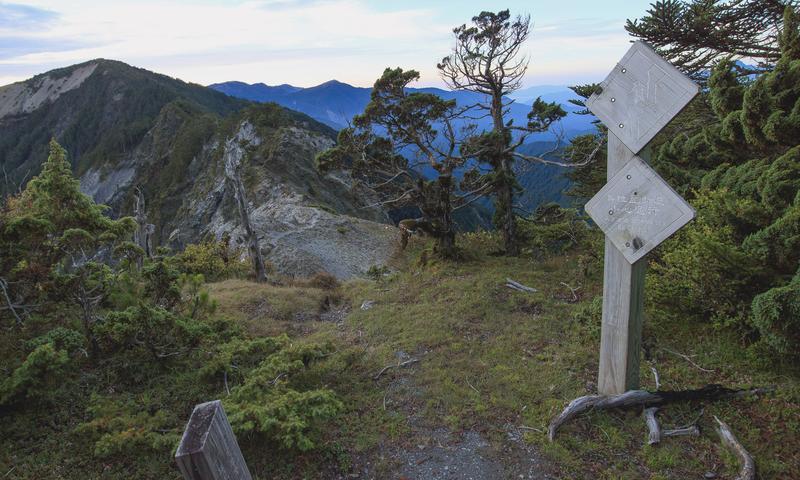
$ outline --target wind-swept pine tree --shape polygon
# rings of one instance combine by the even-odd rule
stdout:
[[[354,118],[352,126],[339,132],[337,146],[320,154],[317,158],[317,165],[322,170],[346,167],[359,180],[377,192],[381,199],[379,204],[393,208],[412,206],[419,208],[423,217],[407,228],[421,229],[436,239],[436,250],[441,256],[451,258],[456,255],[453,213],[457,203],[464,204],[469,195],[454,198],[458,186],[454,171],[465,164],[465,158],[459,154],[461,139],[453,123],[461,114],[454,100],[444,100],[434,94],[408,91],[408,86],[419,78],[418,71],[387,68],[374,85],[370,102],[362,113]],[[435,173],[433,179],[424,178],[419,169],[426,166]]]
[[[485,100],[479,102],[474,107],[485,112],[492,119],[492,129],[466,141],[465,153],[490,167],[492,171],[486,175],[472,175],[491,187],[490,193],[494,196],[495,215],[494,224],[502,233],[505,252],[509,255],[517,255],[520,249],[518,240],[514,199],[519,188],[514,169],[515,159],[545,163],[558,163],[546,160],[541,156],[527,156],[516,151],[531,134],[547,131],[553,123],[564,117],[566,113],[559,104],[543,102],[539,97],[533,104],[527,125],[514,125],[507,117],[507,109],[511,102],[508,95],[519,89],[529,63],[528,58],[520,52],[530,33],[530,17],[523,16],[512,17],[508,9],[496,13],[484,11],[472,18],[472,25],[462,25],[454,29],[455,45],[451,53],[437,65],[443,79],[452,89],[475,92],[484,96]]]

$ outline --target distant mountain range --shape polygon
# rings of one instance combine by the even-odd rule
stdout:
[[[335,129],[345,128],[353,116],[362,112],[369,101],[371,88],[357,87],[336,80],[332,80],[313,87],[305,88],[285,84],[276,86],[272,86],[261,83],[250,84],[234,81],[212,84],[210,88],[234,97],[259,102],[273,102],[288,108],[299,111]],[[559,102],[569,114],[561,123],[565,138],[569,139],[577,135],[593,131],[592,117],[573,114],[581,109],[567,101],[572,98],[577,98],[573,92],[564,86],[549,85],[532,87],[521,90],[510,96],[515,102],[510,107],[509,116],[518,126],[526,123],[531,104],[540,95],[543,100]],[[473,92],[453,91],[436,88],[409,89],[409,90],[435,94],[445,99],[455,99],[459,105],[468,105],[482,100],[482,96]],[[531,137],[531,141],[544,141],[553,140],[552,134],[542,133]],[[490,128],[490,119],[476,121],[481,128]]]
[[[285,107],[305,113],[316,120],[338,130],[346,127],[352,118],[363,111],[370,99],[371,88],[356,87],[336,80],[332,80],[313,87],[305,88],[285,84],[272,86],[261,83],[249,84],[237,81],[212,84],[210,88],[234,97],[259,102],[273,102]],[[575,114],[582,109],[568,102],[578,97],[567,86],[544,85],[522,89],[509,96],[515,101],[509,106],[509,115],[516,125],[524,125],[533,102],[540,97],[545,101],[559,103],[568,114],[557,127],[566,142],[576,136],[595,131],[592,116]],[[519,203],[525,210],[532,211],[540,204],[553,201],[566,205],[573,200],[563,194],[570,187],[570,182],[564,175],[564,167],[537,164],[529,165],[518,163],[516,168],[519,182],[524,190],[519,199]],[[493,209],[491,199],[483,199],[475,203],[468,214],[459,219],[461,226],[468,229],[479,227],[490,228]],[[538,155],[553,149],[555,137],[553,132],[531,135],[528,142],[519,149],[528,155]],[[459,105],[468,105],[484,99],[480,94],[434,88],[421,88],[409,90],[436,94],[445,99],[455,99]],[[476,120],[480,128],[491,129],[491,119]],[[435,175],[431,168],[423,168],[421,173],[426,176]]]
[[[373,221],[388,221],[387,213],[395,220],[410,212],[386,212],[364,207],[374,201],[372,192],[355,192],[345,173],[322,175],[314,169],[314,154],[334,144],[336,131],[368,104],[371,89],[354,87],[334,80],[311,88],[230,82],[207,88],[110,60],[96,60],[40,74],[23,82],[0,87],[0,165],[3,171],[0,194],[13,193],[37,173],[46,156],[48,139],[55,137],[66,148],[84,192],[110,207],[112,216],[130,214],[134,189],[139,188],[146,198],[149,221],[155,225],[155,242],[177,248],[199,239],[228,232],[241,242],[240,230],[224,176],[222,161],[228,153],[227,140],[235,135],[246,136],[254,147],[243,160],[252,183],[247,186],[257,229],[263,233],[263,247],[280,271],[299,272],[296,262],[302,260],[308,269],[318,268],[345,277],[380,261],[367,255],[343,261],[326,255],[328,244],[355,251],[350,236],[339,233],[346,227],[358,232],[352,239],[369,237],[387,247],[388,226]],[[557,167],[519,165],[519,182],[526,190],[518,200],[527,211],[546,201],[567,202],[562,193],[568,182]],[[568,111],[578,110],[565,101],[573,94],[561,86],[531,88],[518,92],[510,111],[517,124],[525,122],[531,101],[538,96],[563,103]],[[463,230],[491,226],[491,199],[486,199],[458,212],[458,221]],[[570,115],[563,125],[567,137],[592,130],[590,117]],[[479,99],[475,94],[429,88],[419,89],[465,104]],[[551,150],[552,135],[544,134],[521,148],[531,155]],[[326,244],[317,249],[313,235],[324,236]],[[297,226],[286,222],[303,217]],[[262,103],[275,101],[283,109]]]

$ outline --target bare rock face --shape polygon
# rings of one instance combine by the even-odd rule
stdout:
[[[347,176],[341,173],[322,175],[314,168],[313,159],[316,154],[334,144],[329,136],[294,126],[266,130],[244,118],[232,133],[215,135],[200,148],[184,172],[187,177],[178,195],[166,195],[173,200],[181,202],[173,212],[162,205],[159,212],[149,211],[159,215],[157,243],[177,250],[205,238],[222,238],[226,234],[245,256],[247,239],[234,199],[234,188],[229,173],[239,168],[245,181],[250,221],[257,234],[263,257],[281,274],[302,277],[325,271],[341,279],[362,275],[372,267],[384,265],[397,248],[398,229],[388,224],[388,218],[382,209],[365,206],[375,202],[374,193],[364,190],[358,191]],[[159,145],[157,137],[173,139],[163,131],[182,129],[170,112],[164,112],[137,149],[113,167],[92,168],[81,177],[82,191],[124,213],[130,198],[129,192],[135,185],[144,189],[150,197],[148,205],[160,208],[155,198],[165,193],[151,187],[162,180],[157,165],[159,157],[175,149],[171,143]]]
[[[341,279],[362,275],[373,266],[384,265],[396,248],[397,231],[395,227],[349,216],[336,214],[304,204],[302,197],[276,188],[271,199],[255,207],[251,212],[253,224],[259,233],[260,244],[266,258],[280,273],[298,276],[308,276],[320,272],[327,272]],[[216,237],[226,232],[231,233],[233,241],[243,246],[245,241],[244,233],[236,221],[229,221],[222,224],[209,225]]]
[[[387,224],[338,213],[330,208],[315,204],[308,195],[299,192],[296,184],[264,173],[248,193],[248,199],[251,221],[258,234],[260,246],[267,260],[282,274],[298,276],[309,276],[319,272],[327,272],[341,279],[346,279],[363,274],[371,267],[385,264],[396,248],[397,229]],[[222,156],[225,167],[244,164],[257,169],[259,150],[264,141],[248,121],[241,123],[234,136],[226,142]],[[224,202],[202,201],[193,208],[212,219],[203,229],[203,233],[219,238],[228,233],[234,243],[244,247],[246,236],[237,216],[224,208]],[[282,152],[293,155],[305,148],[315,153],[333,145],[329,139],[295,128],[289,128],[281,134],[273,154]],[[332,190],[339,190],[344,197],[350,186],[343,178],[325,176],[320,179]],[[214,187],[206,199],[233,196],[232,187],[229,181],[221,181]],[[376,219],[381,219],[383,212],[364,210]],[[318,176],[315,172],[307,172],[307,177]],[[283,163],[277,159],[272,159],[276,163]]]
[[[0,87],[0,120],[4,117],[31,113],[42,106],[52,102],[59,98],[62,94],[79,87],[97,68],[97,63],[90,63],[75,69],[65,75],[46,74],[35,78],[33,82],[20,82]]]

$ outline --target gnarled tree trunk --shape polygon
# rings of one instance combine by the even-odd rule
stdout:
[[[242,225],[245,231],[249,253],[253,263],[255,278],[257,282],[264,282],[268,280],[266,270],[257,235],[253,228],[246,199],[246,194],[239,170],[241,162],[244,156],[244,149],[242,144],[252,132],[252,125],[244,122],[235,136],[227,141],[224,154],[224,160],[226,176],[233,186],[234,194]]]
[[[517,235],[516,220],[514,212],[514,197],[515,175],[513,169],[513,158],[504,152],[500,151],[495,153],[496,187],[495,216],[496,220],[496,225],[501,231],[503,239],[505,254],[515,256],[519,254],[519,247]],[[502,91],[497,91],[493,94],[491,108],[494,132],[507,138],[508,132],[503,120],[503,104]],[[501,144],[497,142],[497,148],[505,149],[509,140]]]
[[[134,234],[134,243],[144,250],[144,257],[152,258],[152,234],[154,233],[155,225],[147,223],[146,207],[144,194],[138,186],[134,190],[134,217],[137,223],[137,228]],[[142,268],[144,258],[139,258],[137,262],[138,269]]]
[[[441,174],[438,179],[439,193],[437,205],[436,209],[438,214],[437,248],[437,252],[444,258],[452,258],[456,256],[455,235],[455,231],[453,218],[452,197],[452,176]]]

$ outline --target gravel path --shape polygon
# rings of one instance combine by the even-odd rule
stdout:
[[[522,432],[511,425],[505,427],[508,433],[499,445],[492,445],[479,430],[454,432],[442,425],[432,425],[421,414],[426,396],[413,382],[416,366],[394,370],[386,383],[386,408],[405,414],[410,433],[397,441],[384,444],[376,451],[355,460],[354,471],[348,478],[391,480],[457,480],[552,479],[556,478],[548,473],[549,469],[533,446],[526,444],[522,438]],[[398,352],[399,360],[406,358],[406,354]]]

